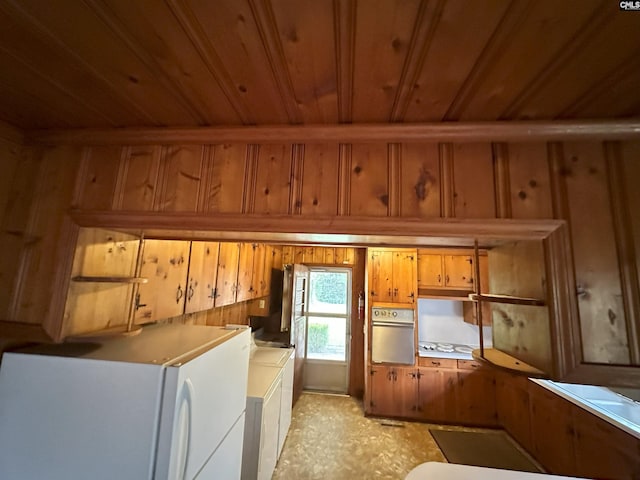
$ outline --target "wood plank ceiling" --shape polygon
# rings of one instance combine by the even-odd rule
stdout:
[[[187,0],[0,0],[0,119],[23,129],[54,128],[313,124],[619,118],[640,116],[640,13],[620,11],[619,2],[609,0]]]

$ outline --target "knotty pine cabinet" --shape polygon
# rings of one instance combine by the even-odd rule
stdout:
[[[191,245],[188,274],[186,300],[184,313],[191,313],[214,308],[216,296],[216,288],[220,243],[216,242],[192,241]]]
[[[417,367],[406,367],[375,365],[370,368],[370,394],[367,409],[367,414],[443,423],[460,424],[494,427],[498,425],[495,388],[495,376],[492,370],[481,366],[477,362],[463,360],[430,358],[419,358]]]
[[[240,244],[233,242],[221,242],[220,246],[217,277],[216,296],[216,306],[223,306],[232,304],[236,302],[236,296],[239,266]]]
[[[490,293],[489,282],[489,266],[488,257],[485,255],[480,255],[479,258],[480,284],[480,293]],[[466,301],[463,304],[463,318],[465,322],[475,325],[479,325],[479,321],[474,302]],[[479,304],[482,311],[482,325],[487,326],[492,325],[492,310],[490,302],[480,302]]]
[[[142,324],[152,322],[160,319],[174,317],[184,313],[184,307],[191,241],[157,240],[150,239],[144,241],[140,275],[148,279],[147,283],[139,285],[135,301],[134,324]]]
[[[415,401],[415,376],[416,372],[414,368],[404,367],[375,365],[369,369],[370,381],[369,413],[380,416],[410,418],[414,417]]]
[[[474,287],[473,282],[474,275],[473,258],[471,254],[461,254],[448,251],[433,249],[418,249],[417,283],[419,288],[439,288],[472,291]]]
[[[400,303],[415,303],[416,291],[416,263],[417,251],[413,249],[393,249],[381,248],[381,249],[368,249],[368,260],[370,296],[372,302]]]
[[[256,298],[264,297],[269,294],[271,271],[273,260],[272,249],[269,256],[267,253],[268,247],[264,244],[252,243],[240,243],[236,303]]]
[[[549,473],[591,478],[605,478],[619,480],[630,480],[640,478],[640,440],[580,407],[524,377],[501,371],[496,373],[497,383],[496,392],[499,422]]]

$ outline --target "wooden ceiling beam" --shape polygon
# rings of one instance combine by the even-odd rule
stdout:
[[[158,144],[284,143],[337,143],[382,142],[389,143],[412,142],[460,142],[507,141],[512,142],[590,140],[623,140],[640,138],[640,119],[626,120],[552,121],[448,122],[413,124],[282,125],[223,127],[95,129],[37,130],[26,131],[26,143],[37,145],[135,145]]]

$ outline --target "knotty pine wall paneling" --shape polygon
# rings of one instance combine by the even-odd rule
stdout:
[[[84,149],[76,190],[76,198],[73,206],[88,210],[110,210],[114,207],[113,203],[118,179],[118,175],[121,162],[121,156],[126,149],[119,146],[93,146]]]
[[[389,208],[389,170],[388,145],[384,143],[377,144],[352,144],[351,153],[350,189],[351,194],[349,215],[382,216],[388,216]]]
[[[248,167],[248,159],[249,149],[247,144],[221,144],[210,146],[209,151],[207,181],[207,185],[205,190],[204,211],[214,213],[240,213],[244,211],[245,201],[246,178]]]
[[[513,143],[507,145],[508,184],[510,217],[517,219],[538,219],[553,218],[552,200],[547,145],[543,143]]]
[[[594,142],[571,143],[567,141],[564,145],[563,167],[561,174],[565,181],[576,274],[576,283],[581,293],[578,297],[583,343],[584,360],[588,362],[628,364],[630,360],[616,243],[608,182],[608,174],[602,144]]]
[[[157,208],[161,211],[178,211],[189,212],[202,211],[202,207],[204,192],[206,157],[209,147],[202,145],[172,145],[163,147],[161,175],[159,181],[160,185],[159,198],[157,202]]]
[[[73,256],[73,249],[78,231],[66,214],[74,195],[74,187],[82,153],[82,147],[52,147],[45,150],[31,149],[26,161],[21,163],[21,168],[15,169],[4,218],[4,228],[1,243],[3,253],[2,272],[2,319],[32,325],[41,325],[51,338],[58,339],[62,336],[62,322],[65,298],[58,293],[67,289]]]
[[[487,143],[479,143],[477,144],[455,144],[453,150],[453,165],[454,213],[456,218],[495,218],[496,214],[493,163],[491,144]]]
[[[631,364],[640,365],[640,213],[640,189],[637,188],[636,179],[640,178],[640,142],[628,142],[621,144],[613,142],[606,145],[609,153],[608,166],[610,173],[610,190],[614,192],[613,199],[617,201],[614,206],[614,222],[616,226],[617,240],[619,247],[619,261],[623,286],[623,297],[625,304],[627,329],[630,339],[635,338],[635,343],[630,341]]]
[[[137,211],[149,211],[154,210],[154,204],[159,187],[158,183],[161,157],[161,146],[135,146],[126,148],[123,154],[122,163],[120,170],[114,206],[116,210]]]
[[[41,248],[40,235],[46,237],[48,252],[64,244],[71,232],[63,214],[72,206],[85,211],[107,209],[133,211],[172,210],[211,213],[236,213],[325,215],[337,208],[337,215],[466,218],[561,218],[570,223],[576,278],[582,292],[578,298],[585,361],[628,364],[632,361],[629,346],[629,321],[638,322],[630,310],[639,297],[632,280],[621,274],[623,265],[632,259],[638,277],[639,228],[636,214],[638,201],[633,182],[637,171],[638,143],[624,141],[605,148],[601,142],[513,143],[494,145],[488,143],[447,143],[436,146],[416,143],[392,144],[381,139],[380,143],[307,145],[276,144],[266,145],[197,145],[183,151],[179,145],[118,146],[90,147],[61,146],[33,149],[20,160],[27,168],[15,170],[5,204],[2,269],[4,319],[25,323],[42,321],[33,311],[49,309],[46,294],[23,303],[22,296],[24,275],[33,275],[32,262],[50,262],[37,274],[50,285],[52,276],[65,267],[50,258],[24,260],[27,250],[34,252]],[[621,223],[615,207],[628,198],[630,223]],[[179,183],[170,172],[189,172]],[[294,261],[301,262],[305,252],[294,251]],[[610,171],[622,161],[621,174]],[[340,263],[338,249],[333,252],[333,262]],[[626,182],[624,192],[618,194],[619,182]],[[622,248],[622,238],[628,238],[629,247]],[[424,189],[425,199],[416,202]],[[36,307],[31,303],[43,301],[44,305]],[[31,237],[26,231],[40,233]]]
[[[401,144],[399,161],[400,171],[399,179],[400,183],[400,198],[399,215],[407,217],[439,217],[441,203],[440,194],[441,187],[440,174],[440,161],[438,144],[433,143],[428,144]]]
[[[301,204],[298,212],[303,215],[336,215],[338,211],[339,167],[339,160],[340,150],[338,144],[309,144],[304,146],[302,173],[302,187]]]

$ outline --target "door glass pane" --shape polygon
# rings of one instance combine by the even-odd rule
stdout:
[[[343,272],[310,271],[310,285],[311,283],[308,311],[315,313],[322,313],[347,314],[348,303],[347,300],[347,290],[348,274]]]
[[[307,358],[312,359],[325,360],[346,361],[346,319],[343,317],[319,317],[309,316],[308,321],[307,350]]]

